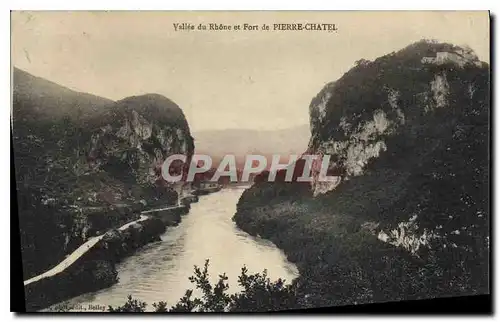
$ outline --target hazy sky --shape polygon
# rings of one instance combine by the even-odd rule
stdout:
[[[477,12],[111,12],[12,12],[12,64],[17,67],[75,90],[87,92],[116,100],[129,96],[147,93],[159,93],[173,100],[184,110],[192,131],[229,128],[276,129],[308,123],[308,107],[311,100],[327,82],[337,79],[360,58],[373,59],[404,47],[423,38],[429,38],[451,42],[458,45],[466,44],[475,50],[481,60],[489,62],[489,25],[488,12]],[[173,23],[192,23],[255,24],[292,23],[336,23],[338,32],[302,31],[174,31]]]

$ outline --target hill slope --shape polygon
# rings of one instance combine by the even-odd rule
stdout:
[[[363,60],[339,79],[327,85],[311,102],[310,111],[312,133],[307,153],[319,155],[331,154],[330,169],[339,175],[337,182],[326,184],[315,181],[311,186],[314,197],[298,193],[299,189],[292,183],[258,183],[242,194],[234,221],[247,231],[270,239],[285,251],[290,259],[298,263],[301,274],[300,282],[306,305],[338,305],[368,302],[488,293],[489,235],[489,153],[488,149],[489,119],[489,65],[479,62],[470,50],[447,44],[422,41],[370,62]],[[434,58],[444,53],[453,59],[438,61]]]
[[[167,98],[154,94],[126,98],[117,102],[84,93],[79,93],[15,68],[13,78],[13,131],[15,164],[19,204],[23,259],[25,278],[32,276],[58,261],[65,254],[99,231],[120,224],[138,216],[132,209],[138,209],[140,202],[169,204],[176,201],[176,193],[160,180],[160,168],[164,158],[175,153],[181,153],[191,157],[194,147],[187,122],[181,109]]]
[[[16,116],[26,121],[33,121],[50,120],[66,116],[74,121],[78,121],[82,117],[88,116],[100,111],[103,107],[114,103],[112,100],[82,92],[76,92],[70,89],[39,77],[34,76],[20,69],[13,67],[13,94]]]

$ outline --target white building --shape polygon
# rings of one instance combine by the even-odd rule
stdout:
[[[480,66],[481,64],[477,59],[475,55],[469,52],[462,50],[455,52],[437,52],[435,57],[423,57],[421,61],[424,64],[433,64],[440,65],[448,63],[452,63],[456,64],[461,67],[463,67],[469,63],[475,64],[476,66]]]

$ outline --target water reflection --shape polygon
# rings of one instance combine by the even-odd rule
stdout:
[[[232,220],[238,200],[245,188],[240,188],[224,189],[217,193],[200,197],[199,203],[193,203],[189,212],[178,226],[169,228],[162,237],[162,241],[150,243],[118,265],[119,282],[110,288],[80,296],[67,302],[70,306],[76,304],[85,307],[90,303],[102,307],[122,305],[129,294],[150,304],[160,301],[167,301],[168,305],[174,305],[184,294],[187,289],[192,289],[193,285],[187,278],[192,275],[194,265],[203,266],[205,259],[210,259],[209,272],[214,283],[217,279],[218,274],[227,273],[230,291],[238,291],[237,278],[245,264],[251,273],[260,272],[266,268],[271,279],[284,278],[290,282],[297,274],[297,268],[287,261],[283,253],[269,241],[253,237],[238,229]]]

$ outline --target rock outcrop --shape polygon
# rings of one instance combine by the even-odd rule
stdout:
[[[358,60],[356,65],[339,79],[326,85],[312,101],[310,107],[311,136],[306,154],[331,155],[330,172],[338,176],[335,182],[319,183],[315,171],[311,191],[313,196],[299,199],[282,193],[282,184],[256,183],[242,195],[234,220],[243,229],[270,239],[285,251],[291,260],[297,262],[301,274],[300,281],[306,305],[334,305],[443,296],[488,293],[489,213],[489,161],[488,146],[489,124],[489,65],[479,61],[470,50],[443,43],[422,41],[372,61]],[[428,64],[424,58],[442,56],[442,52],[467,52],[469,56],[462,61],[444,60],[438,64]],[[279,196],[269,190],[280,191]]]
[[[18,197],[24,276],[26,280],[60,261],[63,255],[70,252],[90,236],[139,217],[138,211],[151,204],[176,204],[178,194],[161,179],[161,164],[168,155],[181,153],[190,158],[194,150],[194,145],[186,119],[181,109],[169,99],[160,95],[152,94],[130,97],[116,102],[88,94],[77,92],[14,68],[13,83],[14,87],[12,116],[13,140]]]
[[[444,108],[463,113],[462,117],[467,117],[473,105],[480,99],[483,106],[487,92],[488,76],[480,72],[488,69],[487,65],[483,65],[468,48],[468,56],[459,62],[452,60],[442,60],[442,64],[430,65],[421,62],[424,57],[449,53],[462,52],[466,50],[449,44],[436,43],[429,41],[421,41],[402,50],[379,58],[372,62],[363,60],[337,81],[327,84],[312,101],[310,107],[310,124],[312,133],[308,153],[321,155],[329,154],[335,157],[330,166],[341,173],[338,183],[353,176],[361,175],[369,162],[387,150],[387,140],[393,137],[405,137],[405,146],[411,147],[420,144],[419,139],[435,130],[424,131],[435,124],[425,124],[425,119],[435,119],[436,115],[431,112]],[[439,130],[444,131],[454,126],[457,120],[448,120]],[[474,89],[480,87],[484,90],[473,95]],[[330,190],[334,189],[336,185],[331,185]],[[483,77],[477,79],[478,73]],[[312,189],[318,189],[315,184]]]

